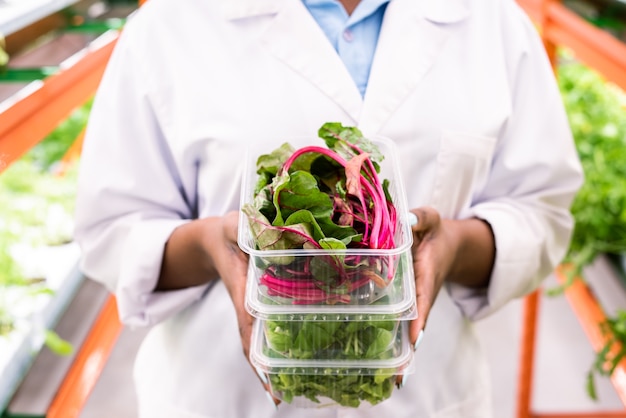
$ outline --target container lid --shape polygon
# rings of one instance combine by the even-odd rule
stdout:
[[[270,374],[280,373],[285,374],[312,375],[367,375],[407,373],[412,372],[411,363],[413,356],[413,350],[409,340],[408,321],[403,321],[398,329],[396,338],[393,348],[385,351],[383,355],[376,358],[339,359],[327,359],[305,358],[301,359],[285,358],[279,353],[269,348],[263,330],[263,320],[256,320],[253,327],[250,351],[250,361],[258,370]]]
[[[366,304],[309,304],[277,303],[275,298],[266,295],[264,286],[260,285],[253,271],[254,266],[250,263],[247,281],[245,301],[245,306],[248,312],[255,317],[262,319],[271,319],[287,321],[314,321],[373,320],[411,320],[417,318],[416,294],[414,273],[409,252],[399,255],[397,273],[392,283],[385,288],[385,294],[372,303]]]

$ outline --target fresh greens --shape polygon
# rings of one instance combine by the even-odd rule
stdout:
[[[268,346],[286,358],[307,359],[313,358],[352,359],[364,359],[384,358],[395,338],[399,322],[391,320],[355,321],[286,321],[268,320],[265,324],[265,334]]]
[[[42,172],[52,172],[59,165],[70,148],[86,125],[92,104],[91,100],[74,110],[67,119],[60,123],[60,125],[35,146],[25,155],[21,159],[22,162],[27,162],[34,165]]]
[[[327,146],[308,145],[295,150],[288,142],[273,151],[258,157],[256,167],[257,179],[252,201],[241,208],[247,219],[256,249],[268,252],[267,256],[255,257],[254,262],[261,272],[258,283],[267,289],[265,296],[273,303],[306,304],[332,304],[383,303],[387,295],[379,290],[394,284],[393,277],[401,270],[400,255],[390,255],[381,251],[396,248],[397,213],[389,191],[389,181],[379,179],[380,165],[384,157],[376,145],[354,127],[346,127],[339,123],[325,123],[317,133]],[[297,320],[280,315],[266,320],[264,327],[266,346],[264,350],[268,357],[293,360],[294,367],[287,367],[270,373],[271,388],[288,404],[301,396],[321,405],[329,399],[340,405],[357,408],[364,400],[374,405],[391,396],[398,370],[386,367],[384,361],[397,356],[398,320],[382,314],[367,320],[321,320],[314,315],[304,315]],[[324,360],[334,364],[351,363],[354,367],[325,367]],[[312,361],[320,367],[295,367],[301,361]],[[364,365],[374,360],[372,368]]]
[[[367,401],[373,406],[390,397],[394,386],[395,376],[393,371],[377,370],[376,374],[368,374],[370,370],[363,370],[364,374],[352,373],[341,374],[347,370],[330,370],[313,375],[301,375],[295,368],[292,374],[288,372],[270,375],[272,386],[276,391],[280,391],[284,402],[291,403],[297,397],[303,396],[315,403],[320,403],[320,398],[324,397],[332,400],[341,406],[352,407],[358,407],[362,401]]]
[[[270,255],[264,259],[266,265],[259,265],[265,272],[260,281],[276,295],[292,299],[294,304],[349,303],[352,299],[350,294],[371,281],[384,288],[394,277],[395,257],[368,256],[343,253],[348,249],[394,249],[397,215],[388,189],[389,181],[380,181],[378,176],[383,156],[375,144],[354,127],[346,127],[339,123],[326,123],[318,130],[319,137],[325,141],[327,148],[311,145],[295,150],[287,142],[269,154],[260,155],[257,160],[257,180],[253,202],[243,205],[242,210],[247,217],[257,249],[270,251],[302,249],[307,250],[331,250],[312,257],[296,257],[293,253]]]
[[[265,323],[265,334],[268,348],[266,354],[273,357],[297,359],[368,360],[385,360],[397,355],[394,344],[398,334],[398,321],[269,321]],[[304,397],[316,403],[321,403],[320,398],[328,398],[343,406],[358,407],[363,400],[374,405],[388,398],[392,393],[396,371],[385,369],[368,369],[324,368],[318,374],[309,369],[307,374],[296,368],[283,370],[270,375],[273,390],[279,392],[284,401],[290,403],[297,397]]]
[[[604,346],[597,354],[593,364],[587,375],[587,392],[592,399],[597,400],[597,394],[595,388],[595,374],[607,377],[611,375],[618,365],[626,356],[626,311],[623,310],[618,312],[616,316],[607,320],[600,328],[607,339]],[[621,348],[617,349],[618,345]]]
[[[0,209],[0,337],[8,336],[14,329],[17,321],[27,319],[15,308],[30,304],[33,297],[52,294],[46,283],[42,266],[32,258],[37,248],[67,243],[72,239],[73,220],[73,211],[77,165],[68,167],[63,177],[43,170],[27,159],[21,159],[13,164],[0,175],[0,199],[3,203]],[[44,344],[53,352],[60,355],[68,355],[73,347],[51,330],[44,330]],[[18,252],[24,257],[17,257]]]
[[[626,250],[626,162],[626,117],[625,104],[616,90],[607,85],[599,75],[579,63],[565,61],[559,68],[559,83],[577,148],[585,174],[585,182],[575,198],[572,208],[575,224],[573,236],[566,261],[572,264],[574,268],[573,275],[580,275],[582,269],[602,253],[620,253]]]
[[[559,84],[573,134],[585,174],[585,182],[575,198],[572,208],[575,224],[572,241],[565,261],[572,266],[568,281],[581,276],[583,268],[593,262],[597,256],[604,253],[620,256],[626,253],[626,149],[626,95],[616,87],[606,82],[600,75],[563,54],[558,70]],[[597,399],[594,375],[608,376],[626,355],[626,311],[620,310],[614,318],[609,318],[602,328],[608,338],[604,348],[598,352],[587,378],[587,392],[591,398]],[[550,293],[560,293],[569,283],[559,288]],[[613,349],[621,344],[622,350]]]
[[[14,162],[8,167],[0,167],[0,267],[0,337],[10,336],[19,321],[28,321],[28,314],[20,307],[32,305],[32,298],[53,293],[45,279],[45,267],[37,259],[38,249],[67,243],[72,240],[74,203],[78,165],[76,161],[60,162],[86,123],[91,103],[89,102],[72,113],[70,117],[20,159]],[[43,330],[45,345],[55,353],[66,356],[71,350],[71,346],[51,330]]]

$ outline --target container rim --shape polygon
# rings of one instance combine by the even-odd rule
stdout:
[[[264,321],[256,319],[253,327],[250,350],[250,360],[253,366],[267,373],[314,374],[333,374],[330,369],[342,370],[342,374],[356,374],[367,375],[367,370],[371,370],[373,375],[381,370],[408,373],[412,372],[411,366],[414,352],[409,340],[408,327],[408,321],[402,321],[399,331],[400,337],[400,348],[398,356],[386,360],[375,359],[336,360],[332,359],[294,359],[270,357],[264,354],[265,340],[262,326]]]
[[[305,320],[309,321],[316,320],[311,318],[312,314],[319,316],[319,321],[380,320],[412,320],[417,318],[419,314],[417,310],[414,276],[412,263],[407,260],[399,260],[406,264],[403,276],[394,278],[394,282],[402,279],[402,298],[395,303],[387,304],[322,304],[300,305],[263,303],[258,300],[259,285],[252,271],[254,267],[250,261],[247,278],[245,300],[245,308],[253,317],[264,320],[300,321]]]

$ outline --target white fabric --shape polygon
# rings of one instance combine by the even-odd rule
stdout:
[[[121,317],[128,325],[153,325],[140,350],[135,371],[142,417],[381,417],[489,418],[490,392],[486,362],[473,332],[471,320],[486,316],[511,300],[533,290],[565,253],[573,224],[567,207],[581,181],[580,168],[556,85],[535,29],[513,0],[395,0],[388,4],[366,94],[363,98],[327,39],[300,2],[291,0],[150,0],[126,26],[96,97],[82,158],[76,237],[84,252],[83,271],[117,293]],[[359,126],[365,134],[391,137],[400,148],[400,162],[410,206],[433,205],[447,218],[482,217],[493,226],[498,256],[489,289],[474,291],[451,285],[441,292],[432,311],[424,339],[416,355],[416,371],[392,398],[373,408],[362,410],[297,410],[284,404],[274,413],[257,378],[242,355],[233,308],[222,283],[155,295],[152,291],[160,266],[163,247],[172,229],[189,219],[222,214],[238,207],[243,150],[268,138],[278,144],[291,137],[313,136],[327,120]]]

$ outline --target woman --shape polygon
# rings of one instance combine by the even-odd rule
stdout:
[[[117,294],[121,319],[130,326],[152,326],[138,354],[135,375],[141,417],[354,417],[489,417],[491,399],[486,364],[471,323],[535,289],[565,254],[573,225],[568,206],[581,182],[581,171],[553,74],[535,29],[513,0],[232,0],[180,1],[150,0],[127,25],[111,59],[93,107],[82,159],[76,238],[84,250],[83,271]],[[380,135],[393,139],[399,148],[402,174],[413,218],[414,260],[419,318],[411,323],[411,341],[417,346],[425,335],[416,357],[416,370],[389,399],[370,409],[299,409],[278,402],[267,392],[266,375],[256,373],[246,362],[253,319],[243,308],[247,259],[235,244],[242,150],[261,139],[312,136],[328,120],[359,127],[366,136]]]

